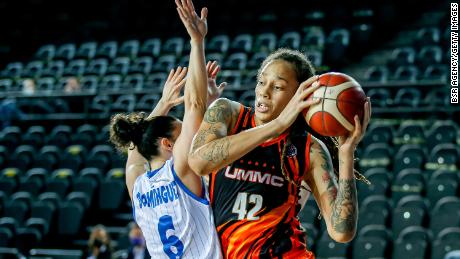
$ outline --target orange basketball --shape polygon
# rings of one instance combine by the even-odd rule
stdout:
[[[323,136],[343,136],[354,130],[354,116],[358,115],[362,123],[364,115],[364,104],[366,100],[366,96],[362,88],[358,82],[351,77],[342,73],[331,72],[320,75],[319,79],[320,87],[311,95],[307,98],[321,98],[320,102],[310,107],[304,111],[304,117],[311,128]]]

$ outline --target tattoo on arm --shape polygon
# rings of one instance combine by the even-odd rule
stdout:
[[[357,198],[355,184],[355,179],[340,179],[339,182],[339,190],[333,208],[331,220],[332,225],[335,231],[342,233],[350,232],[354,231],[356,226],[357,212],[356,203],[357,205]]]
[[[204,149],[199,151],[199,154],[201,158],[214,164],[218,164],[219,162],[224,161],[228,158],[229,152],[230,142],[228,139],[224,138],[223,139],[219,139],[212,142],[209,148]]]
[[[216,135],[214,136],[219,136],[219,131],[217,125],[210,125],[210,128],[201,130],[199,131],[198,132],[194,140],[192,148],[192,152],[194,152],[199,148],[205,144],[208,137],[209,136]]]
[[[232,110],[230,105],[227,100],[218,99],[213,106],[209,108],[205,114],[204,121],[210,124],[221,123],[227,124],[227,121],[231,118],[232,114]]]
[[[329,197],[330,205],[333,206],[335,199],[336,201],[337,193],[337,188],[331,176],[334,173],[332,164],[331,163],[329,154],[326,153],[327,151],[320,147],[318,151],[321,156],[323,160],[321,166],[324,171],[322,176],[322,180],[327,186],[327,192]]]

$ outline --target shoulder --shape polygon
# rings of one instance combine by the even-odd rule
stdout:
[[[226,98],[219,98],[212,103],[209,107],[205,115],[204,120],[209,123],[225,122],[226,123],[232,122],[235,117],[238,117],[241,107],[244,107],[240,103],[230,100]]]

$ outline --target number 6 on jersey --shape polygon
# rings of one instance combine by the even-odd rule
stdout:
[[[261,195],[257,194],[250,194],[249,197],[249,203],[254,204],[255,204],[253,208],[248,212],[248,198],[248,193],[244,192],[239,192],[236,199],[232,211],[233,213],[238,214],[238,220],[241,220],[246,218],[248,220],[258,220],[260,216],[253,216],[262,208],[263,198]]]

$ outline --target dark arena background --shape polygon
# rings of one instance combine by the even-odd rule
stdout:
[[[150,112],[158,101],[169,69],[187,65],[189,48],[188,36],[177,14],[174,1],[119,0],[112,1],[0,0],[0,258],[86,258],[90,236],[94,226],[102,224],[110,237],[111,257],[127,258],[132,211],[124,180],[125,158],[117,153],[108,141],[108,126],[111,115],[121,112],[142,111]],[[353,76],[371,99],[373,115],[367,133],[356,152],[356,168],[370,180],[371,186],[358,180],[359,214],[358,232],[351,243],[341,244],[330,240],[315,201],[309,199],[299,216],[306,233],[309,247],[318,258],[425,258],[442,259],[450,251],[460,249],[460,154],[460,106],[451,103],[451,3],[446,1],[384,0],[368,1],[302,0],[264,1],[246,0],[196,1],[197,9],[205,6],[209,8],[206,54],[208,60],[217,60],[222,66],[217,82],[228,81],[223,96],[253,106],[256,71],[269,52],[279,47],[289,47],[301,50],[310,57],[318,72],[339,71]],[[181,118],[183,111],[179,106],[172,114]]]

